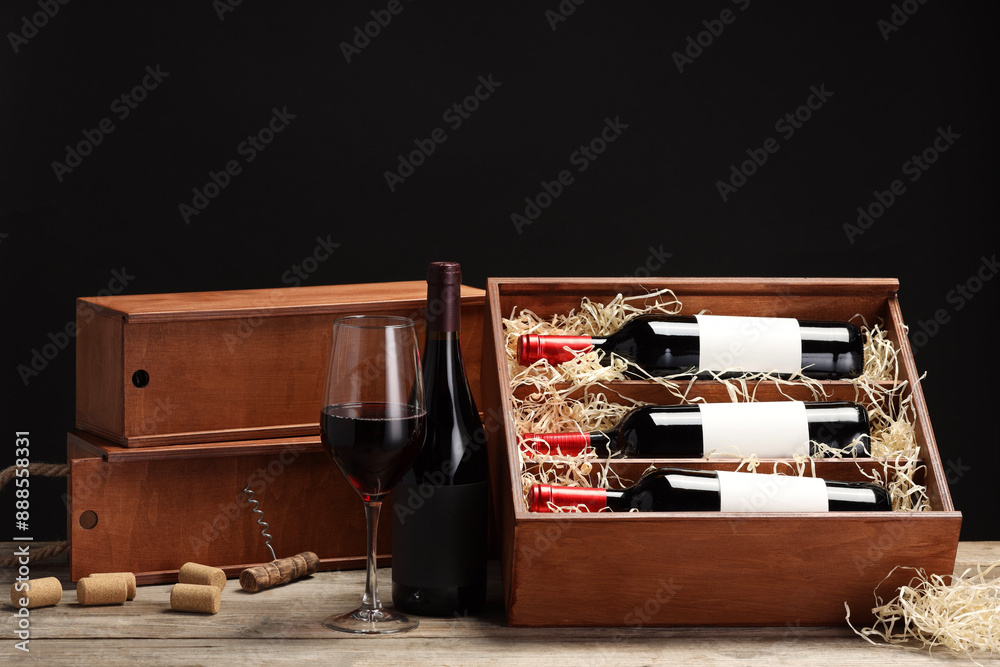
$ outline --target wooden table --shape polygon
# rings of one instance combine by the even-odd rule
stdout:
[[[507,628],[501,603],[499,568],[492,564],[489,611],[476,618],[421,619],[419,628],[406,634],[382,637],[357,637],[325,630],[319,623],[329,613],[349,610],[358,604],[364,583],[363,571],[324,572],[286,586],[254,594],[245,593],[233,579],[223,593],[221,611],[213,616],[172,612],[169,608],[170,585],[141,586],[135,600],[120,606],[79,607],[65,559],[31,565],[31,577],[58,576],[64,585],[63,599],[58,606],[31,610],[29,655],[16,649],[14,607],[0,609],[0,664],[31,662],[39,664],[109,665],[166,664],[431,664],[440,665],[505,664],[594,665],[663,664],[820,665],[973,664],[967,657],[953,655],[945,650],[927,651],[873,646],[843,627],[716,628]],[[1000,561],[1000,542],[960,543],[956,573],[976,564]],[[15,573],[9,569],[0,571],[5,601]],[[379,572],[385,598],[390,598],[389,569]],[[975,655],[980,664],[1000,664],[1000,656]],[[9,555],[12,546],[7,542],[0,551]]]

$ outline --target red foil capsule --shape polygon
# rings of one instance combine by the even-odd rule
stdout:
[[[605,489],[554,486],[542,484],[543,485],[533,485],[529,490],[529,511],[538,512],[551,512],[548,505],[550,502],[559,507],[575,507],[582,506],[593,512],[599,511],[607,507],[607,497]]]
[[[592,349],[592,338],[588,336],[553,336],[533,334],[524,334],[519,337],[517,347],[517,355],[518,363],[523,366],[529,365],[545,357],[552,364],[559,364],[573,359],[574,355],[572,351],[585,352]]]
[[[575,456],[590,449],[591,442],[589,433],[570,432],[566,433],[538,434],[527,433],[522,436],[522,440],[526,446],[529,454],[532,451],[545,454],[561,454],[567,456]],[[536,441],[528,441],[534,439]]]

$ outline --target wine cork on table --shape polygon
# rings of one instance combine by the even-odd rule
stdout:
[[[214,614],[218,612],[221,604],[221,590],[213,585],[178,583],[172,588],[170,598],[171,609],[176,611],[193,612]]]
[[[312,552],[303,552],[292,557],[275,560],[260,566],[246,569],[241,573],[239,579],[241,587],[248,592],[256,592],[274,586],[287,583],[301,577],[315,573],[319,562],[318,556]]]
[[[115,572],[113,573],[93,573],[87,576],[94,577],[116,577],[125,581],[127,588],[127,600],[132,600],[135,598],[137,589],[135,575],[131,572]]]
[[[84,577],[77,582],[77,597],[78,603],[84,606],[116,604],[122,604],[128,599],[128,586],[124,578],[118,577]]]
[[[205,585],[215,586],[220,592],[226,587],[226,573],[221,569],[191,562],[187,562],[181,567],[178,574],[178,583]]]
[[[18,608],[25,608],[32,609],[57,604],[62,598],[62,585],[56,577],[48,577],[46,578],[34,579],[21,582],[15,582],[11,587],[10,597],[12,605]]]

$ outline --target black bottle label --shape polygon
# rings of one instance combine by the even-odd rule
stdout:
[[[450,587],[480,584],[485,581],[487,538],[487,482],[450,486],[414,485],[403,481],[394,488],[393,519],[392,581],[403,585],[414,587]]]

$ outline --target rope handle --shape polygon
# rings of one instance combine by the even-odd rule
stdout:
[[[43,546],[39,545],[32,545],[28,561],[32,563],[54,557],[66,551],[70,545],[69,541],[47,543]],[[28,464],[29,475],[35,476],[58,477],[69,477],[70,469],[69,464],[52,464],[36,462]],[[15,476],[17,466],[10,466],[0,472],[0,492]],[[9,556],[3,555],[0,559],[0,567],[15,567],[20,564],[19,557],[13,555]]]

